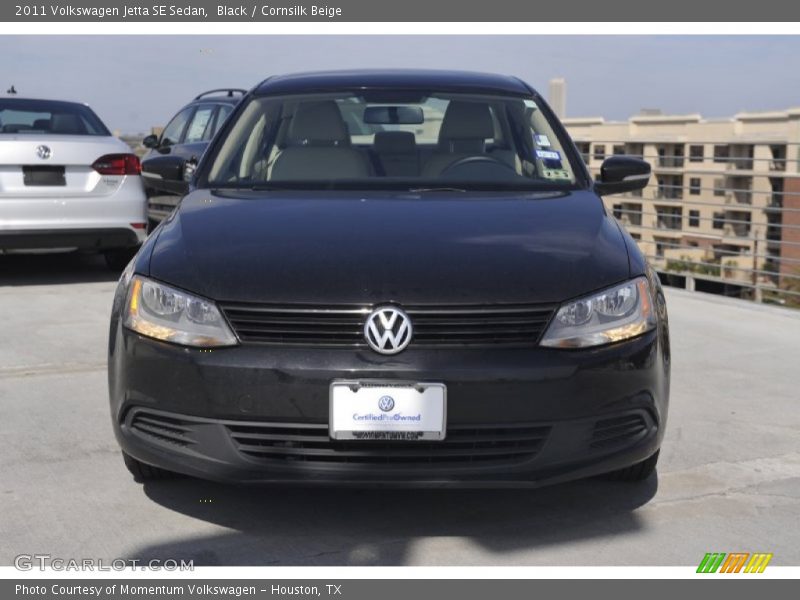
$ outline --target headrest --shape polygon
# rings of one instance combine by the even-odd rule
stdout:
[[[439,135],[439,142],[455,140],[483,140],[494,137],[494,125],[488,104],[476,102],[451,101],[445,111]]]
[[[321,142],[334,143],[349,142],[349,135],[340,111],[335,102],[331,101],[308,102],[298,105],[290,126],[289,136],[294,143],[306,143]]]
[[[85,133],[85,129],[77,115],[66,113],[57,114],[52,114],[51,123],[51,132],[59,134],[81,134]]]
[[[375,152],[387,154],[416,153],[416,142],[414,133],[406,131],[380,131],[375,134],[373,145]]]
[[[50,129],[50,119],[38,119],[33,122],[33,129],[38,130],[44,130],[46,131]]]

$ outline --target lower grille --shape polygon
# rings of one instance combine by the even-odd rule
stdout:
[[[402,306],[409,316],[413,327],[412,345],[443,346],[477,345],[482,346],[507,345],[535,346],[557,306],[553,305],[449,305],[435,306]],[[369,305],[324,306],[295,305],[291,306],[221,302],[220,306],[242,342],[269,344],[285,344],[359,347],[366,345],[363,332],[366,319],[373,307]]]
[[[129,427],[142,435],[175,445],[186,447],[196,442],[190,437],[191,425],[177,418],[139,409],[132,416]]]
[[[238,450],[243,454],[252,458],[267,461],[318,463],[395,465],[402,466],[433,465],[437,466],[481,464],[505,464],[526,461],[536,456],[550,433],[550,426],[503,425],[481,426],[449,426],[445,440],[436,442],[337,441],[329,439],[327,424],[294,424],[272,423],[267,424],[227,425],[227,429]]]
[[[636,413],[613,418],[606,419],[597,421],[594,428],[590,445],[593,448],[608,448],[625,444],[646,433],[648,429],[648,425],[645,419],[641,414]]]

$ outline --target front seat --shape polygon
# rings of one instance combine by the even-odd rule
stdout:
[[[494,125],[490,109],[488,104],[477,102],[451,101],[445,112],[439,134],[437,149],[425,164],[422,173],[423,177],[438,177],[450,165],[463,158],[484,154],[486,139],[494,138]]]
[[[350,146],[350,139],[346,126],[339,109],[334,101],[303,102],[297,108],[290,124],[288,135],[289,145],[280,152],[273,165],[270,179],[274,181],[304,180],[355,179],[368,177],[370,173],[369,162],[362,152]]]

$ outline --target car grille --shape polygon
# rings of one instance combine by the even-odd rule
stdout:
[[[302,462],[308,464],[341,463],[411,466],[423,465],[454,466],[509,464],[529,460],[539,452],[550,431],[550,426],[502,425],[480,426],[449,426],[445,440],[432,442],[339,441],[330,439],[327,424],[314,424],[254,423],[250,424],[227,424],[227,429],[238,450],[243,454],[255,459],[274,462]]]
[[[130,421],[130,428],[142,435],[171,444],[185,447],[195,443],[191,436],[191,424],[176,418],[149,411],[139,410],[134,413]]]
[[[592,438],[590,446],[597,449],[603,448],[607,448],[626,444],[635,438],[641,436],[648,431],[648,425],[642,414],[636,413],[597,421],[594,427]]]
[[[555,309],[556,305],[496,305],[486,306],[452,305],[448,306],[402,306],[403,310],[409,315],[413,326],[412,344],[430,346],[453,346],[536,345]],[[241,341],[246,343],[345,346],[357,347],[366,345],[363,332],[366,319],[372,306],[281,306],[222,302],[220,306]]]

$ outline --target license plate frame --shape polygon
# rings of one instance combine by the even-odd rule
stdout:
[[[446,438],[447,404],[447,389],[445,384],[440,382],[425,382],[374,380],[333,380],[329,389],[329,437],[334,440],[369,441],[393,441],[413,443],[419,441],[440,441]],[[391,400],[382,403],[383,398],[388,396]],[[382,419],[371,418],[369,414]]]

